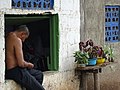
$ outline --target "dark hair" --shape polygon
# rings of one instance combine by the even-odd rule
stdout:
[[[19,25],[21,26],[17,26],[15,29],[15,31],[19,32],[24,31],[25,31],[28,36],[29,34],[29,30],[27,26],[25,25]]]

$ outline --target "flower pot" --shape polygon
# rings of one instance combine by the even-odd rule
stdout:
[[[98,58],[97,61],[97,65],[102,64],[105,62],[105,58]]]
[[[96,65],[97,58],[93,58],[91,59],[88,60],[88,65]]]
[[[77,67],[86,67],[86,64],[77,64]]]

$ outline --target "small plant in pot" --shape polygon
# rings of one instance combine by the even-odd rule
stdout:
[[[94,46],[94,44],[92,40],[90,39],[86,41],[85,44],[82,42],[79,43],[79,45],[80,51],[84,51],[84,52],[88,53],[88,59],[89,57],[88,61],[88,65],[96,65],[97,55],[98,50],[98,46]]]
[[[109,46],[103,48],[100,46],[98,46],[94,45],[93,41],[90,39],[88,40],[84,43],[85,42],[80,42],[79,45],[79,51],[77,51],[74,53],[75,61],[76,62],[80,64],[84,64],[83,63],[87,65],[91,65],[102,64],[108,60],[110,62],[114,62],[114,58],[112,57],[114,57],[113,53],[113,49],[111,48],[111,44],[109,48]]]
[[[101,64],[105,62],[114,62],[114,55],[113,50],[111,46],[110,44],[110,46],[106,45],[105,44],[103,50],[102,47],[99,47],[98,56],[97,64]]]
[[[75,51],[74,55],[75,59],[75,61],[79,67],[85,67],[88,63],[88,57],[89,59],[88,53],[80,51]]]
[[[112,48],[110,44],[110,46],[106,45],[105,44],[104,49],[105,59],[109,61],[110,62],[114,62],[114,55],[113,48]]]
[[[93,46],[89,48],[88,51],[89,57],[89,61],[88,65],[96,65],[97,58],[97,54],[98,48],[97,46]],[[92,50],[89,50],[90,49]]]
[[[106,56],[104,51],[102,47],[98,47],[98,52],[97,61],[97,65],[102,64],[105,62]]]

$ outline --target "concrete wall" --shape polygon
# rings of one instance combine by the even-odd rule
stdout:
[[[4,86],[4,78],[5,72],[4,74],[5,66],[5,61],[4,63],[5,57],[5,53],[4,55],[5,51],[5,47],[4,49],[5,45],[4,40],[4,17],[3,12],[0,12],[0,90],[3,90]]]
[[[0,14],[0,46],[1,54],[0,52],[1,57],[0,64],[0,81],[2,84],[0,82],[0,85],[4,84],[5,88],[5,90],[13,90],[13,87],[21,88],[18,86],[20,85],[12,84],[16,86],[12,86],[11,83],[12,81],[6,81],[5,85],[4,82],[4,70],[6,70],[2,67],[5,67],[4,58],[4,27],[4,14],[40,14],[46,12],[51,12],[52,14],[57,13],[58,13],[59,17],[59,21],[60,39],[59,57],[59,71],[54,71],[44,72],[45,77],[44,78],[43,86],[44,86],[46,90],[80,90],[78,89],[79,85],[79,82],[77,76],[76,77],[74,71],[75,65],[73,56],[73,52],[76,50],[78,50],[78,45],[80,38],[80,15],[79,8],[80,10],[79,3],[80,3],[79,0],[54,0],[54,10],[49,10],[45,11],[39,10],[26,10],[12,9],[11,6],[11,0],[3,0],[5,1],[0,1],[0,12],[3,12],[1,13]],[[3,90],[2,86],[0,88],[0,90]]]
[[[120,5],[120,1],[118,0],[81,0],[81,38],[80,36],[81,40],[82,41],[86,40],[90,38],[93,39],[94,42],[98,45],[102,45],[107,44],[104,41],[104,34],[105,30],[104,27],[105,23],[104,19],[105,21],[105,17],[104,6],[107,5]],[[110,67],[108,67],[104,68],[102,73],[100,74],[101,90],[120,90],[120,76],[119,78],[120,72],[120,59],[119,61],[120,56],[119,53],[120,49],[119,45],[120,47],[120,42],[116,42],[118,43],[110,43],[112,46],[114,50],[115,54],[115,61],[119,62],[115,64]],[[88,84],[92,86],[89,86],[89,90],[93,90],[93,86],[92,81],[93,83],[93,77],[91,76],[90,75]]]

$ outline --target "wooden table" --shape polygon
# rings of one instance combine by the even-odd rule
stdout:
[[[87,82],[88,74],[86,73],[93,73],[94,81],[94,90],[100,90],[100,86],[99,77],[99,73],[103,72],[102,71],[102,68],[107,66],[113,64],[113,62],[107,62],[99,65],[91,66],[81,67],[77,67],[75,70],[78,72],[80,72],[80,90],[87,90]]]

